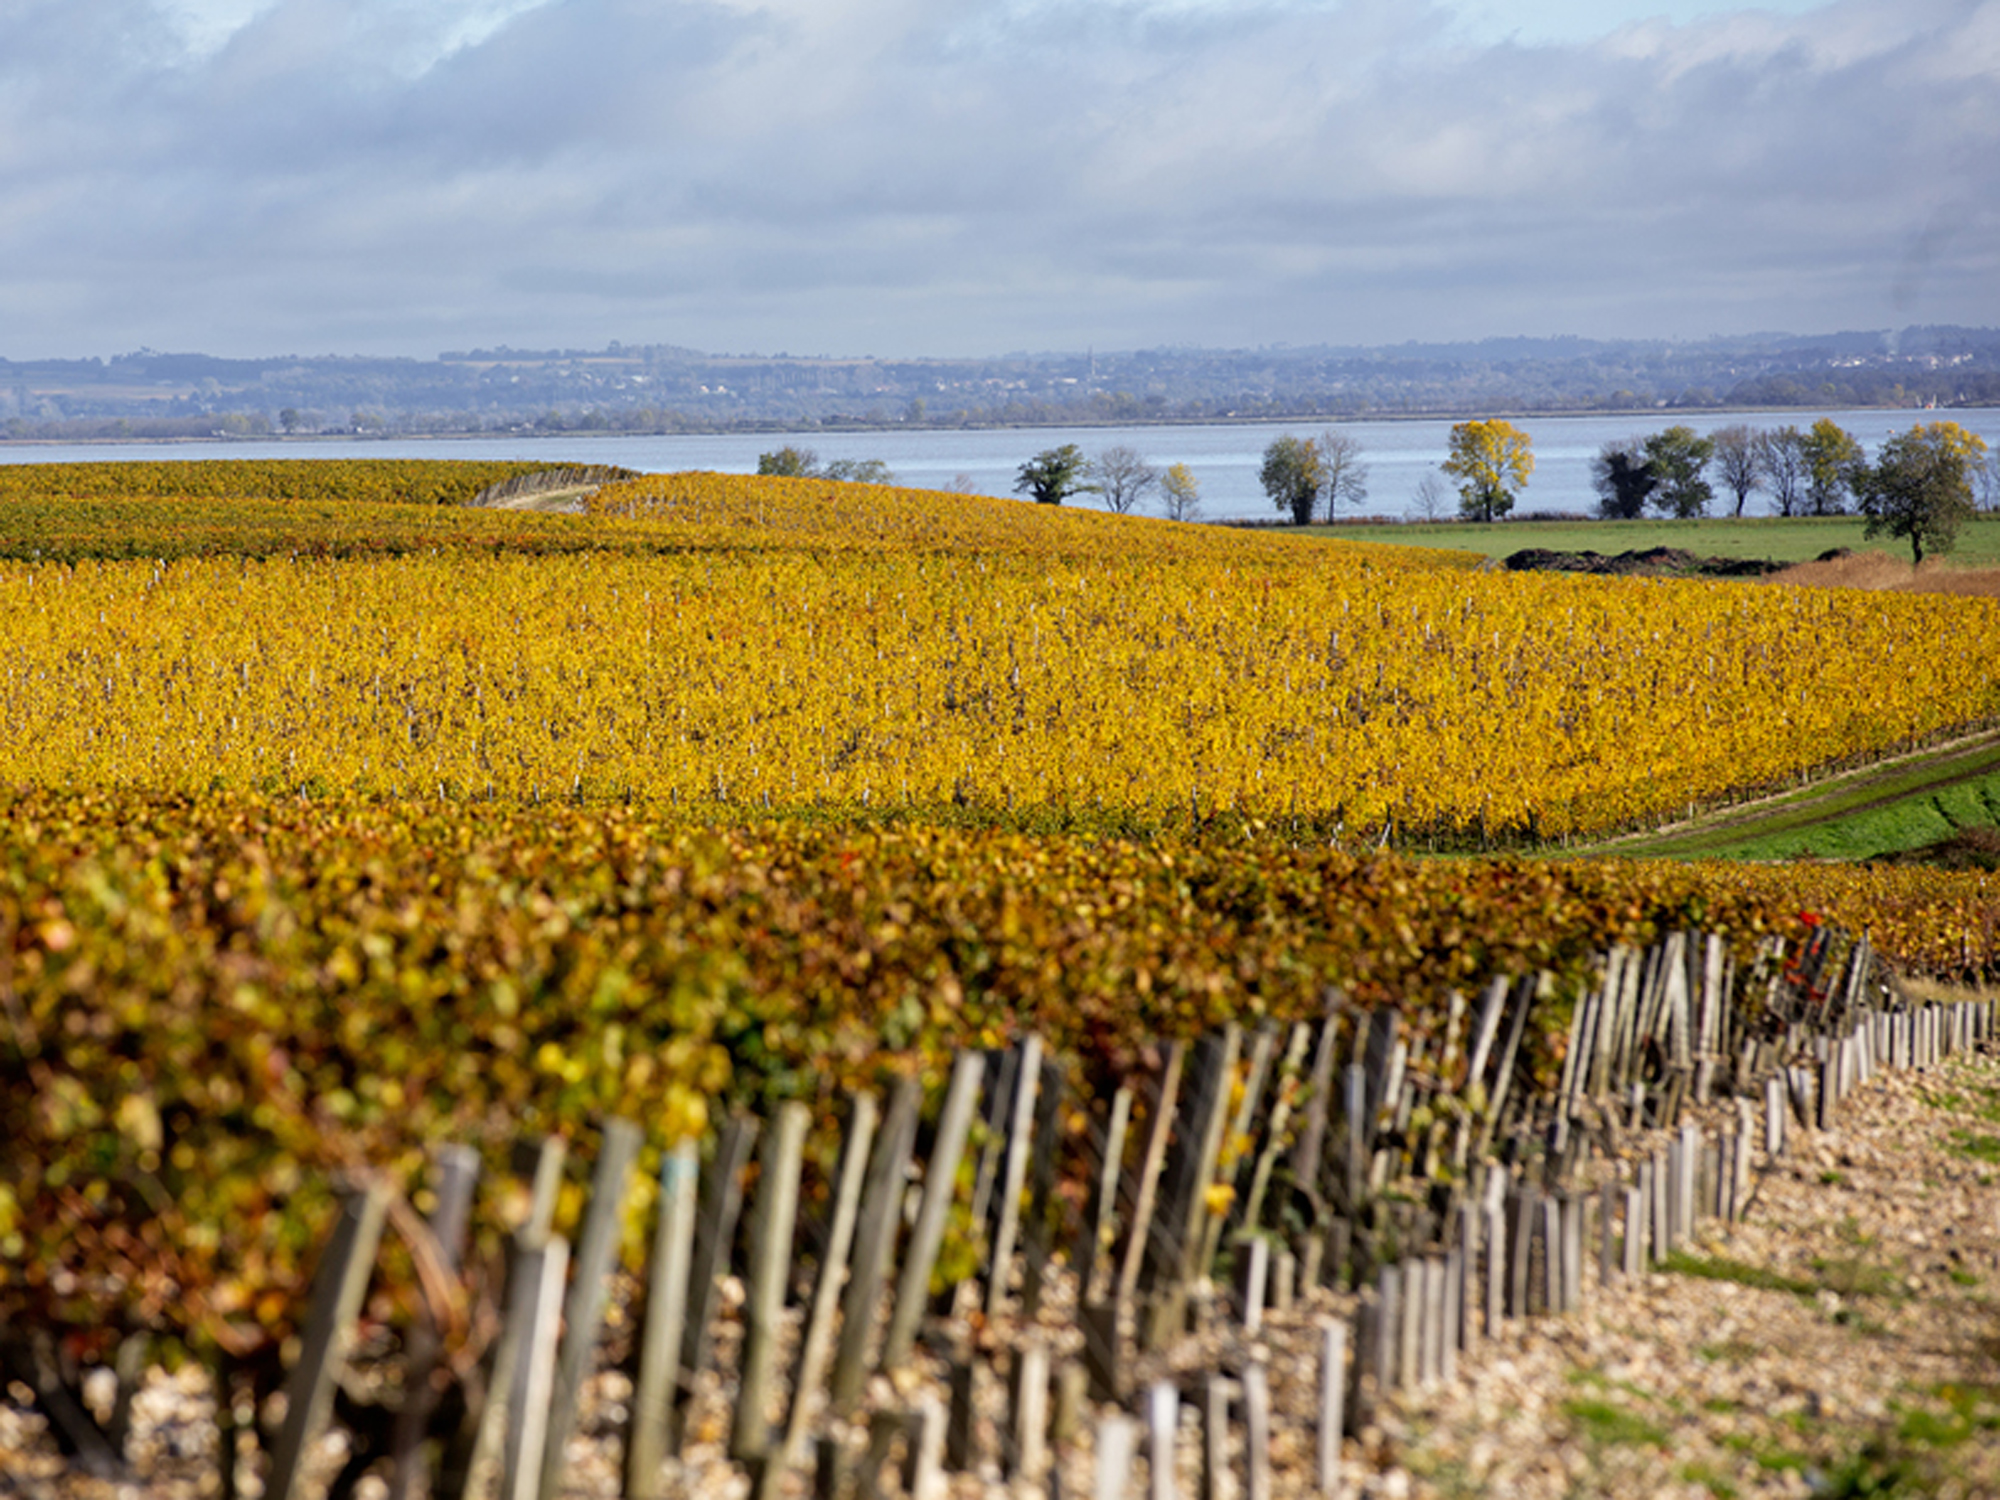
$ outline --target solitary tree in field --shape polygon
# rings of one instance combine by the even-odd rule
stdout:
[[[1528,435],[1502,418],[1462,422],[1452,427],[1449,456],[1441,466],[1444,472],[1459,481],[1461,513],[1469,519],[1490,522],[1511,511],[1518,491],[1524,487],[1535,466]]]
[[[1186,522],[1196,520],[1199,510],[1199,481],[1187,464],[1178,461],[1167,469],[1161,481],[1162,508],[1165,515],[1170,520]]]
[[[1688,519],[1704,515],[1714,492],[1702,474],[1713,452],[1713,443],[1684,425],[1676,425],[1645,439],[1646,459],[1658,482],[1651,499],[1656,508],[1677,518]]]
[[[1325,504],[1325,518],[1329,523],[1337,519],[1338,508],[1343,502],[1358,507],[1368,496],[1368,467],[1361,457],[1360,441],[1350,435],[1329,429],[1316,440],[1324,472],[1322,487]]]
[[[1015,493],[1029,494],[1037,504],[1059,505],[1072,494],[1096,491],[1098,487],[1087,479],[1089,463],[1079,446],[1073,443],[1046,450],[1019,467]]]
[[[1136,449],[1123,445],[1116,445],[1101,452],[1091,465],[1091,473],[1109,509],[1120,514],[1129,513],[1148,490],[1159,484],[1160,474]]]
[[[795,477],[808,477],[817,473],[818,461],[816,453],[810,449],[787,445],[775,451],[759,454],[757,474]]]
[[[1643,451],[1640,441],[1635,439],[1605,443],[1593,463],[1593,485],[1600,497],[1598,513],[1602,519],[1629,520],[1641,518],[1648,499],[1658,485],[1658,479]]]
[[[1722,483],[1734,496],[1733,516],[1741,518],[1749,494],[1760,485],[1763,475],[1758,436],[1747,426],[1739,424],[1718,429],[1710,435],[1713,446],[1715,469]]]
[[[1916,426],[1884,443],[1876,464],[1859,469],[1854,482],[1867,523],[1865,534],[1870,539],[1882,534],[1908,539],[1912,547],[1913,562],[1920,565],[1927,550],[1938,555],[1951,550],[1961,525],[1975,513],[1973,474],[1988,452],[1983,439],[1948,421]]]
[[[1278,510],[1289,514],[1294,523],[1302,526],[1310,523],[1326,478],[1326,466],[1318,444],[1310,439],[1301,439],[1287,432],[1274,440],[1265,450],[1259,476],[1261,485]]]

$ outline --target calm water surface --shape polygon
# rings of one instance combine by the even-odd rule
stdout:
[[[1275,518],[1278,514],[1257,483],[1264,448],[1282,432],[1314,435],[1320,423],[885,431],[880,432],[663,436],[562,435],[444,439],[352,438],[157,444],[0,445],[0,463],[94,460],[343,457],[425,457],[613,464],[648,472],[699,470],[754,473],[759,454],[789,443],[812,449],[822,459],[881,459],[905,485],[1009,496],[1020,465],[1043,450],[1073,441],[1089,455],[1120,444],[1136,449],[1158,467],[1185,462],[1201,483],[1202,514],[1208,519]],[[1752,427],[1807,426],[1823,414],[1853,433],[1872,454],[1885,439],[1919,422],[1949,417],[2000,449],[2000,407],[1946,412],[1872,410],[1549,417],[1517,420],[1532,440],[1536,469],[1516,508],[1522,511],[1588,512],[1596,506],[1589,465],[1603,444],[1683,423],[1704,434],[1738,422]],[[1337,430],[1359,442],[1368,471],[1368,498],[1354,513],[1398,517],[1410,514],[1419,484],[1446,458],[1451,420],[1343,422]],[[1767,497],[1753,493],[1745,513],[1768,513]],[[1718,512],[1730,502],[1718,494]]]

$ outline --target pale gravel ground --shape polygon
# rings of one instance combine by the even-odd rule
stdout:
[[[1868,1083],[1843,1105],[1837,1132],[1797,1139],[1790,1155],[1765,1163],[1746,1223],[1704,1223],[1693,1254],[1774,1271],[1811,1288],[1800,1293],[1660,1272],[1598,1288],[1592,1255],[1581,1314],[1515,1325],[1462,1360],[1454,1386],[1382,1404],[1344,1451],[1348,1493],[1377,1497],[1793,1496],[1867,1492],[1849,1483],[1859,1474],[1900,1478],[1897,1494],[2000,1497],[2000,1163],[2000,1119],[2000,1061],[1991,1056]],[[216,1493],[206,1388],[199,1371],[154,1374],[139,1401],[137,1453],[143,1480],[113,1486],[63,1474],[34,1415],[0,1401],[0,1496],[52,1500],[184,1500]],[[1252,1344],[1224,1328],[1139,1371],[1141,1383],[1165,1372],[1266,1358],[1277,1418],[1272,1457],[1278,1495],[1310,1493],[1319,1319],[1351,1304],[1317,1291]],[[749,1486],[723,1459],[728,1393],[715,1375],[705,1377],[688,1458],[673,1491],[712,1500],[747,1500]],[[590,1393],[567,1495],[614,1496],[623,1380],[609,1374]],[[996,1463],[999,1380],[985,1380],[979,1470],[950,1479],[952,1500],[1004,1494]],[[1065,1495],[1091,1495],[1091,1444],[1087,1433],[1061,1453]],[[1178,1457],[1180,1494],[1195,1494],[1198,1440],[1191,1407],[1183,1408]],[[1077,1344],[1069,1308],[1053,1301],[1042,1323],[1059,1356]],[[1953,1421],[1944,1389],[1955,1388],[1972,1425]],[[877,1382],[885,1405],[910,1399],[916,1383],[897,1393]],[[1011,1330],[960,1328],[966,1338],[1004,1338]],[[1127,1493],[1145,1493],[1143,1458]]]

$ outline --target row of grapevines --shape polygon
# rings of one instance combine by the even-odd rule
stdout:
[[[377,560],[0,565],[0,760],[19,782],[58,786],[329,788],[409,794],[632,799],[725,817],[766,810],[962,810],[987,821],[1162,827],[1228,812],[1348,835],[1564,835],[1648,820],[1735,788],[1921,738],[2000,711],[2000,604],[1990,600],[1351,567],[1245,569],[1188,559],[1096,561],[852,551],[657,556],[412,556]]]
[[[1439,1023],[1433,1000],[1500,974],[1544,969],[1581,980],[1596,949],[1685,927],[1725,931],[1737,942],[1802,930],[1786,874],[1667,864],[1432,862],[1275,847],[1259,837],[1141,843],[968,831],[751,827],[723,833],[660,825],[621,809],[467,810],[456,806],[37,793],[8,799],[0,842],[0,953],[8,976],[0,1028],[0,1314],[111,1334],[134,1325],[251,1353],[282,1338],[329,1213],[332,1174],[365,1164],[412,1183],[432,1142],[475,1142],[496,1166],[518,1131],[587,1132],[611,1111],[645,1121],[653,1144],[699,1128],[717,1099],[801,1098],[830,1111],[837,1088],[913,1067],[939,1078],[952,1051],[1038,1031],[1094,1081],[1122,1072],[1154,1042],[1221,1023],[1319,1014],[1333,984],[1358,1004],[1402,1003],[1417,1034]],[[1920,875],[1881,884],[1832,880],[1816,891],[1827,916],[1875,931],[1892,954],[1995,973],[1995,894],[1979,878]],[[1530,1036],[1529,1067],[1552,1073],[1560,1036]],[[1951,953],[1896,948],[1910,932],[1952,935]]]
[[[104,461],[0,466],[0,503],[49,498],[82,499],[153,498],[212,500],[254,498],[272,502],[464,504],[489,486],[548,468],[547,463],[418,459],[297,459],[287,460],[205,459],[180,461]]]
[[[575,517],[453,505],[357,504],[300,500],[279,505],[258,497],[205,500],[122,498],[75,499],[36,497],[0,503],[0,558],[56,564],[94,560],[272,557],[363,558],[441,550],[527,555],[578,554],[648,555],[689,550],[690,540],[661,527],[614,521],[580,524]]]
[[[648,521],[710,546],[738,547],[746,537],[793,547],[1030,555],[1053,558],[1122,558],[1144,562],[1174,559],[1247,569],[1312,570],[1325,567],[1397,570],[1471,569],[1485,561],[1479,554],[1440,549],[1312,539],[1111,514],[1082,507],[1048,507],[1004,499],[813,479],[692,472],[649,476],[602,487],[585,504],[592,516]]]
[[[283,1337],[329,1213],[332,1174],[365,1164],[414,1181],[428,1143],[475,1142],[497,1164],[518,1131],[584,1132],[611,1111],[645,1121],[654,1144],[700,1128],[714,1100],[801,1097],[830,1110],[836,1089],[899,1067],[941,1075],[952,1051],[1037,1030],[1093,1079],[1124,1070],[1147,1045],[1220,1023],[1319,1014],[1331,983],[1362,1004],[1410,1000],[1417,1030],[1436,1020],[1425,1002],[1493,975],[1544,968],[1580,976],[1594,948],[1685,926],[1721,927],[1743,939],[1793,922],[1786,903],[1679,867],[1404,861],[1239,841],[1130,843],[961,831],[764,827],[722,832],[663,826],[621,809],[470,810],[457,806],[42,792],[8,798],[0,827],[0,953],[7,979],[0,1029],[0,1314],[82,1329],[158,1328],[192,1343],[254,1352]],[[1531,1039],[1532,1065],[1548,1068],[1550,1039]]]

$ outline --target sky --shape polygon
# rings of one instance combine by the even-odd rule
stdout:
[[[2000,0],[1276,0],[88,0],[0,0],[0,358],[111,355],[144,347],[249,357],[671,343],[712,352],[946,357],[1058,350],[1388,343],[1525,335],[1654,338],[2000,323]]]

